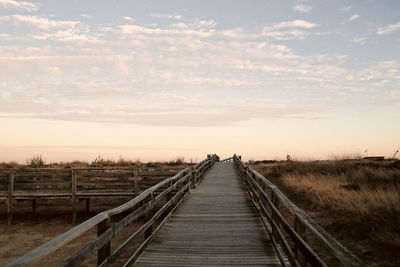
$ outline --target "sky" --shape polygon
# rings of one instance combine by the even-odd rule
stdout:
[[[102,0],[34,1],[0,0],[0,161],[23,161],[35,155],[42,155],[47,162],[79,160],[91,161],[99,155],[105,158],[149,161],[174,159],[181,156],[188,160],[199,161],[212,152],[223,158],[239,153],[245,159],[285,159],[287,154],[298,160],[337,158],[358,155],[380,155],[391,158],[400,145],[400,0],[303,0],[202,1],[186,0],[108,1]]]

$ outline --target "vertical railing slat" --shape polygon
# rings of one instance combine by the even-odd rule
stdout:
[[[11,225],[13,214],[13,200],[14,182],[15,174],[14,172],[10,172],[9,174],[8,193],[7,205],[8,221],[8,225]]]

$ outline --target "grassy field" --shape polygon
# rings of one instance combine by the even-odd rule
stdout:
[[[26,159],[24,164],[13,161],[7,162],[0,162],[0,169],[5,169],[32,168],[77,168],[100,167],[127,167],[131,166],[138,167],[151,167],[174,166],[178,166],[193,165],[193,162],[185,163],[185,159],[182,157],[178,157],[172,160],[167,161],[147,162],[145,163],[139,160],[128,160],[121,157],[117,160],[105,159],[101,156],[97,157],[91,161],[87,161],[75,160],[67,162],[48,162],[40,155],[36,155]]]
[[[337,239],[368,264],[374,266],[400,266],[400,161],[334,160],[336,161],[288,162],[252,162],[251,165],[275,184],[298,206],[309,213],[314,219]]]

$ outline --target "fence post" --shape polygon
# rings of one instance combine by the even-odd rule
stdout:
[[[153,230],[153,226],[151,225],[145,232],[145,239],[147,239],[152,234]],[[146,223],[150,218],[151,220],[151,218],[153,214],[153,209],[151,209],[146,213],[145,218]],[[153,199],[153,192],[152,192],[149,197],[149,201],[152,201]]]
[[[174,203],[172,203],[174,202],[170,200],[172,200],[174,194],[174,190],[170,190],[172,191],[168,193],[167,198],[167,202],[171,201],[171,205],[167,210],[166,215],[167,217],[167,213],[168,214],[172,211]],[[173,185],[173,181],[171,180],[169,183],[169,187],[171,187]]]
[[[101,247],[98,251],[98,265],[99,265],[110,256],[111,249],[110,248],[110,241],[109,241]],[[98,224],[98,227],[97,236],[99,236],[110,228],[111,220],[110,216],[107,217],[107,218]]]
[[[280,202],[275,193],[275,191],[271,191],[271,199],[273,204],[276,208],[279,213],[279,206]],[[276,224],[278,228],[280,224],[278,218],[278,217],[275,212],[272,211],[272,207],[271,209],[272,215],[272,219]],[[276,229],[273,228],[272,234],[275,240],[279,240],[279,236],[276,230]]]
[[[193,168],[194,167],[190,166],[190,171],[189,169],[190,175],[189,181],[190,183],[190,189],[192,189],[196,188],[196,178],[194,174]]]
[[[76,219],[76,187],[77,189],[76,180],[76,170],[73,169],[71,173],[71,193],[72,211],[72,223],[75,223]]]
[[[294,221],[294,226],[295,230],[301,237],[305,242],[306,240],[306,229],[304,225],[298,220],[297,216],[295,216]],[[295,253],[297,261],[299,262],[300,266],[307,266],[307,262],[305,257],[303,253],[300,250],[296,244],[295,247]]]
[[[7,207],[8,219],[8,225],[11,225],[13,214],[13,206],[12,197],[14,189],[14,180],[15,176],[14,172],[10,172],[9,175],[8,193]]]
[[[135,197],[139,195],[139,187],[138,183],[139,175],[138,169],[135,169],[133,174],[134,180],[134,189]]]

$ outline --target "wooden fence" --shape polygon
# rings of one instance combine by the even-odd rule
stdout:
[[[97,237],[88,241],[87,245],[82,248],[63,263],[62,266],[78,266],[91,255],[97,252],[97,261],[99,266],[113,266],[120,257],[135,241],[139,242],[138,238],[144,235],[145,239],[123,265],[124,266],[131,265],[144,249],[149,244],[161,227],[190,192],[190,187],[196,186],[202,179],[206,171],[219,159],[217,155],[209,155],[206,159],[190,168],[186,168],[175,175],[160,182],[144,191],[134,198],[120,206],[107,211],[102,212],[41,246],[6,266],[16,266],[27,265],[32,263],[62,247],[70,241],[85,234],[89,230],[97,227]],[[117,248],[111,252],[110,241],[131,223],[143,217],[146,218],[140,222],[143,224]],[[120,217],[124,214],[123,218],[112,224],[112,220]]]
[[[263,176],[253,169],[245,165],[238,156],[234,155],[233,159],[236,168],[243,181],[245,187],[249,193],[253,204],[257,210],[271,239],[276,252],[283,266],[289,266],[287,259],[291,266],[322,266],[328,266],[310,246],[309,240],[307,240],[307,234],[311,234],[318,242],[318,245],[322,246],[344,266],[365,266],[361,261],[332,237],[307,214],[291,202],[279,189]],[[294,217],[294,221],[291,223],[281,214],[283,205]],[[294,244],[293,249],[291,244]]]
[[[32,200],[32,212],[36,213],[36,199],[70,199],[72,210],[72,223],[76,221],[77,200],[82,199],[86,200],[86,211],[89,212],[90,198],[118,197],[133,197],[138,195],[142,191],[156,184],[162,180],[175,174],[179,170],[171,168],[82,168],[80,169],[20,169],[16,170],[0,169],[0,199],[6,200],[8,217],[8,224],[11,224],[15,206],[14,204],[19,200]]]

